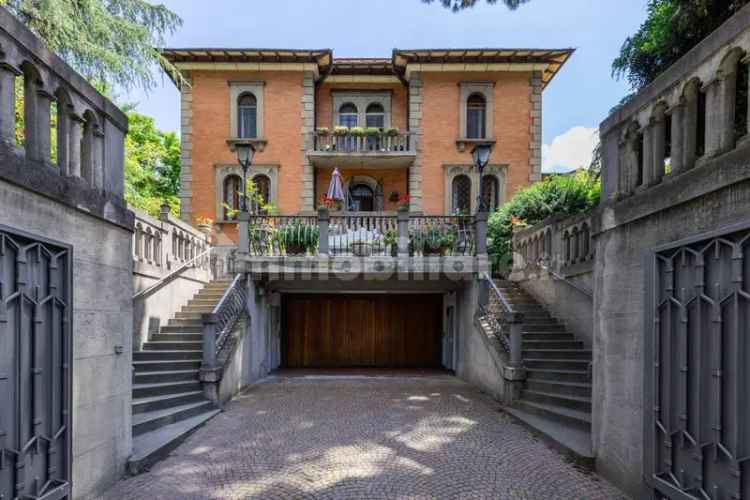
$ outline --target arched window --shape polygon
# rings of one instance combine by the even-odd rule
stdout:
[[[356,127],[358,123],[358,111],[355,105],[351,103],[344,103],[339,109],[339,125],[349,127]]]
[[[242,189],[242,179],[237,175],[230,175],[225,178],[223,188],[224,212],[224,220],[234,220],[240,207],[240,200]]]
[[[467,103],[467,138],[485,138],[486,134],[486,101],[483,95],[476,93],[469,95]]]
[[[366,127],[373,127],[383,129],[385,125],[385,114],[384,109],[382,105],[378,103],[372,103],[367,107],[366,112]]]
[[[471,181],[467,175],[461,174],[453,178],[452,183],[451,204],[452,212],[455,213],[467,214],[470,212],[471,204]]]
[[[244,93],[238,97],[238,136],[241,138],[253,138],[257,137],[257,99],[252,93]]]
[[[498,208],[499,198],[499,190],[497,178],[493,175],[487,175],[482,177],[481,192],[484,208],[488,212],[494,211]]]
[[[350,188],[350,204],[349,209],[352,211],[374,211],[374,193],[371,187],[365,184],[356,184]]]
[[[268,204],[270,200],[270,178],[266,175],[262,174],[258,174],[252,178],[255,190],[256,195],[262,200],[260,204]],[[252,207],[256,209],[260,207]]]

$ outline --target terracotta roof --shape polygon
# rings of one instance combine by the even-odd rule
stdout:
[[[545,87],[575,50],[571,48],[561,49],[535,49],[513,48],[468,48],[466,49],[412,49],[408,50],[394,49],[392,60],[393,64],[397,71],[404,71],[407,64],[413,63],[434,64],[454,63],[475,64],[501,63],[512,64],[533,63],[546,65],[542,78]]]
[[[306,62],[315,63],[325,66],[331,65],[332,51],[328,49],[319,49],[315,50],[303,49],[222,48],[166,48],[159,51],[169,61],[173,63],[186,62],[278,62],[282,63],[289,62]]]
[[[390,59],[384,58],[333,58],[333,66],[331,74],[355,74],[359,75],[364,74],[393,75],[393,67]]]

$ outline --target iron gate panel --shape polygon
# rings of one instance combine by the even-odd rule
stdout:
[[[70,248],[25,235],[11,232],[0,227],[0,499],[30,498],[50,500],[69,496],[71,480],[71,356],[70,302],[71,290]]]
[[[682,242],[656,251],[652,256],[647,313],[650,317],[646,347],[645,464],[646,476],[656,498],[729,500],[750,499],[750,349],[750,229],[736,229],[725,233]]]

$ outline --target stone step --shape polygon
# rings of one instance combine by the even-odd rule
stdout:
[[[202,318],[202,313],[198,312],[176,312],[173,318],[178,320],[185,319],[191,319],[200,321]]]
[[[528,401],[522,398],[515,406],[525,411],[539,415],[555,418],[561,423],[583,430],[590,432],[591,421],[591,417],[590,413],[575,410],[537,402]]]
[[[218,414],[219,410],[214,409],[175,423],[164,426],[133,438],[133,452],[127,466],[129,473],[135,475],[145,470],[155,462],[165,457],[196,429]]]
[[[209,299],[216,300],[220,299],[224,294],[226,290],[203,290],[194,295],[193,299],[201,299],[205,300]]]
[[[528,379],[543,380],[551,380],[565,382],[590,383],[588,370],[584,369],[557,369],[531,368],[527,366]]]
[[[592,358],[592,354],[591,350],[581,349],[523,349],[522,354],[523,358],[540,359],[583,360],[587,360],[590,362]]]
[[[194,350],[182,350],[160,351],[145,350],[133,352],[133,361],[156,361],[179,360],[202,360],[202,351]]]
[[[527,411],[519,407],[507,407],[503,410],[521,424],[536,434],[542,437],[546,442],[567,455],[578,464],[593,470],[594,462],[590,431],[576,425],[569,425],[561,421],[555,416],[551,416],[543,412],[539,413]]]
[[[526,378],[525,389],[531,391],[557,394],[591,398],[591,393],[592,387],[590,383],[586,382],[569,382],[557,380],[548,380],[536,378]]]
[[[161,333],[153,335],[151,341],[156,342],[170,342],[177,341],[198,342],[202,342],[203,337],[202,332],[196,332],[194,333]]]
[[[137,384],[133,384],[133,398],[136,399],[176,394],[195,391],[200,391],[202,387],[199,380],[187,380],[183,381],[175,381],[159,383]]]
[[[132,379],[134,384],[145,384],[193,380],[199,380],[199,369],[190,369],[188,370],[148,371],[134,371]]]
[[[161,351],[184,350],[198,351],[202,349],[202,340],[196,341],[191,341],[169,340],[165,341],[159,340],[153,340],[145,343],[144,342],[143,349],[147,351],[152,351],[157,350]]]
[[[190,313],[207,314],[212,312],[215,306],[216,305],[190,305],[182,307],[180,312],[185,313]]]
[[[522,332],[522,338],[523,342],[530,341],[574,341],[575,337],[573,334],[566,332],[548,331],[550,332],[540,331],[534,332]]]
[[[564,394],[560,394],[551,392],[542,392],[525,389],[522,393],[521,399],[531,402],[583,412],[591,414],[591,398],[584,396],[576,396]]]
[[[167,325],[169,327],[176,327],[180,328],[191,327],[198,328],[202,331],[203,324],[201,319],[199,318],[197,319],[169,319]]]
[[[215,305],[219,303],[219,299],[207,298],[201,298],[197,295],[188,301],[187,305]]]
[[[565,359],[543,358],[524,358],[523,362],[526,367],[530,369],[540,368],[543,369],[551,369],[555,370],[559,369],[566,370],[578,370],[587,371],[588,367],[592,360],[580,359]]]
[[[203,329],[203,325],[195,323],[187,326],[182,326],[168,325],[160,327],[160,333],[202,333]]]
[[[146,361],[135,361],[133,364],[135,373],[172,371],[195,370],[199,370],[203,359],[185,360],[163,360],[159,359]]]
[[[584,349],[584,344],[582,341],[572,340],[528,340],[524,335],[522,342],[522,349],[527,350],[533,350],[540,349],[544,350],[559,349],[567,350]]]
[[[169,408],[200,401],[205,399],[202,390],[179,393],[163,396],[157,396],[133,399],[132,406],[132,411],[133,415],[158,410]]]
[[[152,431],[161,427],[181,421],[203,413],[215,409],[214,403],[207,399],[202,400],[204,401],[195,402],[164,409],[141,413],[133,416],[132,423],[132,432],[134,437]]]

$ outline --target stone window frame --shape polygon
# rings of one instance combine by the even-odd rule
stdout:
[[[358,125],[364,127],[366,123],[366,111],[370,104],[376,103],[382,105],[384,112],[384,128],[390,128],[392,121],[392,101],[393,91],[389,90],[376,90],[372,91],[360,90],[331,90],[332,103],[331,124],[332,128],[338,125],[339,109],[348,102],[357,107]]]
[[[494,92],[495,82],[491,81],[463,81],[459,83],[459,140],[468,141],[490,141],[494,139]],[[480,139],[469,139],[467,135],[467,118],[468,98],[474,94],[479,94],[484,97],[486,106],[485,111],[485,137]]]
[[[264,139],[264,95],[265,81],[229,81],[228,83],[230,90],[230,137],[239,139],[238,101],[241,96],[245,94],[252,94],[256,99],[256,137],[250,139]]]
[[[443,164],[444,174],[444,214],[452,214],[452,193],[453,179],[460,175],[467,175],[471,182],[471,191],[470,210],[471,214],[476,213],[478,206],[477,202],[481,187],[479,181],[479,175],[475,168],[472,164],[450,163]],[[488,164],[484,170],[483,177],[491,176],[496,178],[498,189],[498,206],[501,206],[506,200],[506,181],[509,164]]]
[[[223,192],[224,180],[231,175],[239,175],[242,179],[242,168],[237,164],[214,164],[215,176],[214,184],[215,196],[215,221],[218,223],[236,223],[236,221],[224,219],[223,200]],[[265,175],[270,179],[269,194],[269,203],[278,206],[278,171],[281,165],[275,164],[261,164],[257,165],[251,165],[246,176],[250,179],[259,174]]]

